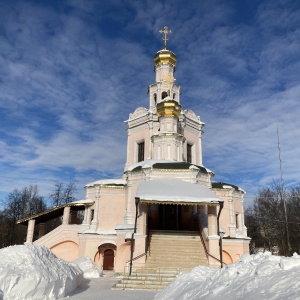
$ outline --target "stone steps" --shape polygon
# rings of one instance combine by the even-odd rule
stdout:
[[[134,289],[160,290],[164,289],[180,272],[189,270],[198,265],[208,265],[208,263],[202,243],[198,233],[185,231],[186,232],[162,231],[152,231],[150,234],[150,245],[147,257],[145,268],[133,269],[132,276],[124,276],[122,280],[115,285],[112,289],[127,289],[136,290]]]
[[[197,232],[185,231],[176,232],[172,231],[152,231],[150,234],[150,244],[146,264],[146,268],[151,267],[169,267],[188,268],[190,269],[198,265],[208,265],[207,259],[203,245],[199,235]]]
[[[156,290],[158,291],[164,289],[168,284],[174,280],[179,273],[180,270],[176,269],[161,269],[143,269],[133,270],[133,271],[131,276],[124,276],[122,280],[117,283],[112,289],[117,290]]]

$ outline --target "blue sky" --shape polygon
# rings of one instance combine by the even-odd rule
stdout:
[[[203,164],[216,173],[214,180],[236,184],[247,191],[246,198],[249,202],[260,188],[280,178],[276,127],[279,126],[284,177],[287,186],[299,185],[300,173],[300,1],[214,0],[177,0],[167,1],[147,0],[143,1],[127,0],[81,0],[31,1],[1,0],[0,8],[0,200],[14,189],[37,183],[41,195],[47,197],[57,182],[75,182],[78,190],[77,199],[84,198],[84,184],[103,178],[121,178],[125,164],[126,142],[126,128],[123,122],[138,106],[148,107],[147,87],[155,81],[153,69],[153,55],[164,46],[159,30],[167,25],[173,32],[168,42],[168,48],[176,53],[178,62],[175,75],[176,83],[182,86],[181,103],[184,109],[191,108],[205,122],[203,142]]]

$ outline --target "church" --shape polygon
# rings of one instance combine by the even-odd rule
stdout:
[[[80,256],[90,257],[102,270],[113,270],[120,273],[132,268],[149,268],[172,267],[187,269],[200,265],[219,267],[237,261],[245,253],[249,253],[249,239],[244,222],[243,199],[245,194],[244,190],[232,184],[213,181],[214,172],[204,166],[202,159],[202,138],[204,123],[192,110],[184,108],[184,98],[181,102],[180,86],[176,84],[174,76],[177,60],[176,55],[167,48],[167,35],[171,33],[166,26],[162,32],[165,47],[154,55],[155,82],[148,87],[149,103],[147,108],[137,107],[125,122],[127,129],[127,157],[123,175],[118,179],[107,179],[94,181],[85,185],[86,195],[84,200],[69,203],[17,222],[28,226],[26,244],[45,245],[57,256],[67,261],[71,261]],[[59,216],[62,221],[59,226],[45,234],[48,221]],[[82,217],[79,223],[77,216],[79,211]],[[33,240],[36,231],[38,238]]]

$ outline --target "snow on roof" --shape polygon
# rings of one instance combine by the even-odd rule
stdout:
[[[235,185],[221,182],[212,182],[212,188],[225,189],[236,189],[234,190],[239,191],[245,194],[246,194],[245,190],[244,190],[241,188]]]
[[[93,200],[87,199],[82,199],[84,200],[79,200],[68,203],[70,204],[92,204],[95,202]]]
[[[292,257],[273,256],[270,252],[266,252],[253,255],[245,254],[238,262],[228,265],[222,269],[211,268],[204,266],[198,266],[189,272],[183,273],[176,278],[167,288],[156,295],[155,300],[165,300],[169,299],[178,300],[184,299],[195,300],[201,299],[210,300],[230,300],[235,299],[239,300],[246,299],[252,300],[259,299],[299,299],[300,283],[299,279],[300,265],[300,256],[295,253]]]
[[[97,185],[126,185],[127,183],[127,181],[122,179],[105,179],[101,180],[97,180],[99,181],[92,182],[86,185],[85,187],[91,187]]]
[[[156,179],[140,182],[138,186],[136,197],[140,198],[140,202],[161,203],[189,204],[202,203],[219,203],[220,201],[224,202],[218,196],[207,187],[199,184],[187,182],[176,178],[159,178],[161,179]]]
[[[178,168],[179,169],[186,168],[193,169],[197,169],[197,168],[207,173],[215,174],[211,171],[211,170],[203,166],[204,165],[199,166],[189,163],[185,162],[181,162],[170,160],[145,160],[140,162],[139,162],[126,167],[125,168],[124,172],[128,171],[132,171],[137,168],[139,167],[144,168],[151,168],[156,166],[158,169],[158,166],[162,166],[163,165],[166,169],[170,167],[170,168],[174,169]]]
[[[159,163],[163,163],[174,162],[170,160],[145,160],[140,162],[139,162],[135,164],[133,164],[129,166],[126,169],[125,167],[125,171],[131,171],[137,167],[141,166],[142,168],[147,167],[145,168],[151,167],[154,165],[152,164]]]

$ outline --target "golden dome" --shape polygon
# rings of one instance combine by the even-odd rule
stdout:
[[[158,51],[154,57],[154,63],[155,67],[161,64],[170,64],[174,66],[175,68],[176,64],[176,56],[172,51],[165,49]]]
[[[157,104],[157,114],[159,117],[164,116],[172,116],[179,117],[182,108],[180,104],[177,101],[173,100],[165,100],[167,101],[163,101]]]

